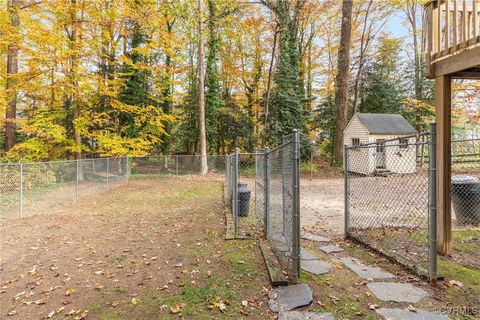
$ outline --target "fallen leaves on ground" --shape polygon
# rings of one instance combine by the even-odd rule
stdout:
[[[212,301],[208,308],[212,310],[217,309],[218,309],[222,312],[225,312],[226,310],[226,303],[224,301],[220,300],[221,301]]]
[[[406,308],[410,311],[413,312],[417,312],[417,308],[416,308],[412,305],[411,304]]]
[[[177,314],[181,312],[181,306],[177,304],[177,305],[170,307],[170,312],[173,314]]]
[[[457,286],[459,287],[463,287],[463,283],[459,281],[451,279],[452,280],[445,280],[444,283],[446,285],[449,287]]]
[[[8,316],[13,316],[17,314],[17,311],[16,310],[12,310],[8,312],[7,315]]]
[[[76,289],[72,288],[70,288],[66,290],[65,294],[66,296],[70,296],[76,293]]]

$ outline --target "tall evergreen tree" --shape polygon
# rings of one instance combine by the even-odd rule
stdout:
[[[373,62],[367,66],[364,76],[362,89],[360,93],[360,111],[366,113],[401,113],[401,105],[403,90],[403,83],[400,75],[398,71],[397,61],[399,60],[399,52],[401,41],[397,39],[392,38],[387,35],[382,35],[380,38],[377,53]]]
[[[274,12],[279,25],[278,52],[276,68],[274,73],[273,80],[276,86],[272,89],[271,100],[271,105],[267,128],[270,141],[275,144],[280,143],[283,136],[290,133],[294,129],[306,129],[306,110],[304,109],[305,103],[305,94],[300,75],[300,65],[299,42],[298,36],[301,11],[306,2],[301,0],[296,1],[292,9],[288,0],[262,0],[262,2]]]
[[[5,119],[7,119],[5,126],[5,151],[9,150],[16,144],[16,124],[17,102],[17,90],[15,86],[14,76],[18,73],[18,63],[19,49],[18,44],[9,42],[7,52],[7,73],[6,88],[9,93],[9,98],[8,105],[6,109]],[[10,24],[12,28],[16,33],[20,24],[19,13],[18,14],[19,6],[19,0],[9,0],[7,4],[7,8],[10,18]]]
[[[138,22],[133,21],[131,34],[127,44],[129,49],[126,55],[130,61],[123,66],[121,73],[124,78],[124,87],[119,96],[119,100],[127,105],[144,107],[148,105],[158,105],[151,97],[151,89],[150,82],[151,72],[148,68],[142,67],[148,63],[148,57],[140,51],[147,44],[147,38]],[[120,115],[120,119],[121,125],[127,127],[125,134],[129,137],[137,137],[139,130],[136,125],[131,113],[126,112]]]
[[[365,76],[366,80],[364,86],[361,91],[360,112],[365,113],[401,113],[401,85],[398,80],[391,76],[380,62],[376,62],[367,68]]]
[[[218,33],[218,21],[219,17],[217,11],[217,1],[213,0],[209,0],[208,3],[209,18],[208,23],[208,31],[209,31],[207,44],[208,48],[208,53],[206,65],[205,85],[206,89],[206,103],[205,110],[206,116],[207,142],[211,153],[212,152],[219,152],[220,144],[218,140],[218,127],[219,123],[217,113],[218,109],[223,108],[225,105],[222,95],[219,77],[219,49],[220,39]]]
[[[173,104],[173,94],[172,90],[173,86],[173,61],[171,52],[172,48],[167,49],[165,55],[165,74],[162,78],[161,99],[161,107],[163,112],[168,115],[172,114]],[[165,126],[165,133],[162,137],[162,141],[160,149],[163,154],[168,154],[170,150],[169,150],[172,143],[172,135],[173,125],[170,123]],[[175,20],[170,17],[165,12],[164,16],[166,21],[166,31],[169,37],[172,37]]]

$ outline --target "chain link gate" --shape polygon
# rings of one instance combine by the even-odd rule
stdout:
[[[250,231],[252,221],[241,215],[247,202],[241,200],[242,194],[240,188],[244,188],[245,184],[251,188],[251,200],[248,204],[255,217],[259,220],[262,226],[264,237],[268,240],[282,266],[288,273],[292,282],[297,282],[300,272],[300,134],[296,129],[292,134],[285,136],[281,145],[272,149],[261,150],[251,154],[235,152],[227,157],[226,168],[227,203],[230,207],[234,226],[235,237],[243,237]]]
[[[436,261],[432,260],[430,248],[434,247],[429,241],[435,241],[436,235],[431,234],[432,230],[431,226],[436,219],[432,215],[430,208],[437,205],[430,203],[436,198],[436,194],[430,185],[436,181],[434,163],[430,163],[429,167],[424,167],[422,163],[417,161],[417,150],[431,149],[430,139],[424,139],[417,135],[384,140],[378,142],[345,147],[345,235],[349,238],[375,250],[422,275],[436,273]],[[380,154],[382,158],[381,164],[378,160]]]

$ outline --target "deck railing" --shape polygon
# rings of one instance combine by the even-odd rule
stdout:
[[[426,21],[424,30],[426,38],[426,63],[427,75],[429,75],[431,70],[431,65],[437,61],[453,55],[463,50],[471,48],[480,44],[480,0],[435,0],[426,3]]]

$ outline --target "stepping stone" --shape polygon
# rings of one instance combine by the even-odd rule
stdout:
[[[301,250],[301,259],[304,260],[318,260],[319,258],[320,257],[316,256],[309,251],[302,247]]]
[[[309,232],[302,234],[302,239],[319,242],[329,242],[332,241],[328,238],[311,233],[307,233]]]
[[[415,287],[410,284],[387,282],[373,282],[366,285],[372,292],[378,298],[383,301],[399,302],[414,303],[418,302],[427,296],[427,293],[422,289]]]
[[[289,252],[289,251],[286,240],[285,239],[282,235],[274,235],[270,238],[272,247],[278,252]]]
[[[326,253],[336,253],[344,251],[345,250],[341,248],[334,245],[328,245],[320,248],[320,250],[321,250]]]
[[[387,272],[378,267],[367,266],[365,265],[357,259],[353,258],[344,258],[340,260],[344,264],[361,278],[364,279],[387,279],[396,278],[393,274]]]
[[[331,268],[331,265],[321,260],[317,259],[318,260],[302,260],[301,263],[301,269],[302,269],[313,274],[318,275],[324,274],[329,272]]]
[[[395,308],[394,309],[386,308],[380,308],[375,311],[382,316],[387,320],[448,320],[449,318],[447,315],[443,314],[434,313],[422,310],[418,310],[414,312],[408,310]]]
[[[278,316],[278,320],[335,320],[335,319],[332,314],[333,313],[321,313],[302,311],[291,311],[287,312],[280,312]]]
[[[289,286],[276,288],[269,291],[269,305],[270,309],[274,312],[289,311],[298,308],[310,305],[313,300],[312,292],[310,288],[307,284],[298,284]]]

